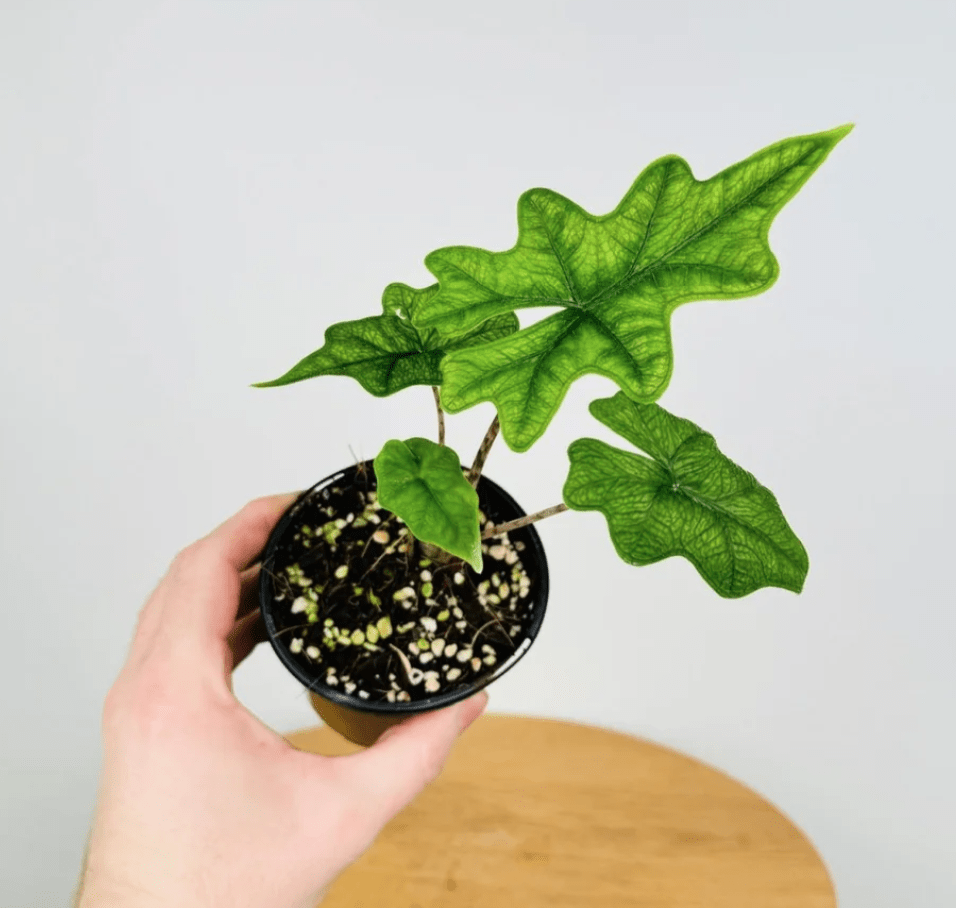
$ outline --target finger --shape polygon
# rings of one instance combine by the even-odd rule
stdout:
[[[420,715],[387,730],[377,742],[367,750],[342,759],[342,779],[361,799],[368,822],[365,831],[371,837],[415,798],[424,788],[438,777],[459,735],[480,716],[486,707],[488,698],[484,691],[454,706]]]
[[[231,674],[254,649],[257,645],[267,639],[267,631],[260,611],[254,611],[237,621],[234,627],[227,637],[227,642],[232,653],[232,665],[228,667],[227,674]]]
[[[242,573],[240,577],[240,589],[239,604],[236,615],[236,621],[259,608],[259,586],[261,566],[257,564]]]
[[[207,536],[187,548],[178,556],[169,574],[160,586],[163,603],[160,624],[166,627],[170,639],[180,640],[188,648],[199,642],[203,647],[217,641],[219,646],[233,628],[240,605],[240,572],[260,555],[276,522],[295,499],[294,493],[256,499]]]
[[[261,556],[269,536],[277,521],[296,499],[299,493],[289,493],[282,495],[269,496],[253,500],[202,540],[237,572],[245,570]]]

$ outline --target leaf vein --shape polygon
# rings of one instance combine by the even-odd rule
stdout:
[[[536,200],[532,196],[530,203],[538,214],[539,220],[542,225],[550,247],[551,251],[561,270],[567,287],[570,298],[576,305],[580,305],[578,298],[578,294],[573,285],[573,277],[570,271],[561,257],[556,246],[550,230],[548,221],[540,209]]]
[[[816,149],[812,146],[788,167],[775,173],[759,184],[749,193],[736,203],[723,211],[709,222],[662,254],[656,261],[639,270],[634,270],[638,260],[635,258],[629,273],[603,290],[589,301],[589,305],[593,305],[603,300],[623,284],[632,286],[664,265],[669,258],[701,236],[715,229],[722,222],[745,206],[758,194],[775,182],[781,179],[805,161]],[[695,180],[696,185],[706,185],[709,181],[700,182]]]

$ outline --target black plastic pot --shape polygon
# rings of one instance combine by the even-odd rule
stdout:
[[[534,526],[528,526],[509,532],[511,541],[523,543],[522,561],[531,579],[530,598],[532,615],[525,635],[512,656],[491,673],[475,683],[423,699],[407,702],[369,702],[326,685],[323,677],[310,673],[275,636],[280,630],[273,614],[273,566],[278,549],[287,535],[297,530],[297,518],[304,502],[316,493],[334,485],[341,488],[357,486],[365,492],[375,488],[374,472],[371,461],[342,470],[323,479],[301,495],[282,516],[270,536],[263,559],[260,580],[260,606],[270,643],[282,663],[307,688],[313,706],[325,723],[353,742],[365,746],[374,743],[384,730],[411,716],[451,705],[473,695],[506,673],[525,655],[539,632],[546,610],[549,588],[549,577],[544,548]],[[477,486],[480,508],[496,525],[522,517],[525,513],[509,494],[483,475]]]

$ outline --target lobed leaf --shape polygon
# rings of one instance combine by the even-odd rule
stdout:
[[[393,440],[386,443],[374,462],[379,501],[383,507],[400,516],[418,539],[435,545],[465,560],[478,572],[482,569],[482,560],[477,493],[465,477],[458,457],[452,449],[423,438],[413,438],[403,441]]]
[[[786,521],[772,492],[718,450],[714,438],[690,421],[672,415],[658,405],[637,403],[619,391],[613,398],[594,401],[589,409],[596,418],[646,453],[647,457],[618,449],[594,439],[579,439],[569,447],[571,466],[564,490],[564,500],[571,509],[601,511],[606,518],[613,544],[622,559],[633,565],[645,565],[680,554],[692,562],[709,585],[723,597],[741,597],[763,587],[779,587],[799,593],[809,568],[807,552]]]
[[[383,293],[383,314],[335,324],[326,330],[324,346],[306,357],[277,379],[256,384],[255,387],[275,387],[325,375],[342,375],[354,378],[373,395],[386,396],[413,385],[440,385],[442,381],[441,361],[449,351],[463,349],[503,338],[519,329],[514,313],[499,314],[453,337],[437,327],[417,327],[416,314],[421,304],[437,292],[437,284],[420,290],[401,284],[390,284]]]
[[[417,322],[452,334],[464,332],[487,319],[523,307],[560,307],[560,312],[480,350],[457,349],[443,361],[443,404],[453,413],[487,400],[497,405],[504,438],[513,450],[526,451],[544,432],[573,380],[588,372],[609,376],[636,401],[655,401],[665,389],[674,367],[669,322],[675,307],[692,300],[740,298],[762,292],[774,283],[780,269],[766,239],[774,217],[804,184],[851,127],[778,142],[703,182],[696,179],[684,159],[669,155],[648,166],[612,213],[596,217],[550,189],[534,189],[522,194],[518,204],[518,243],[510,250],[497,253],[462,245],[440,249],[428,255],[425,263],[439,281],[439,290],[420,302]]]

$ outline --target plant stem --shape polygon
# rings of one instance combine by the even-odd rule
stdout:
[[[509,522],[490,527],[482,533],[482,540],[506,533],[568,510],[568,506],[562,503]]]
[[[423,555],[433,561],[443,566],[462,560],[440,548],[439,546],[419,540],[418,543]]]
[[[476,487],[486,460],[492,446],[498,434],[500,427],[497,412],[486,433],[477,453],[473,464],[469,472],[468,477],[469,481],[473,487]]]
[[[480,635],[484,630],[492,625],[496,625],[514,650],[515,644],[505,629],[501,621],[498,617],[493,615],[493,618],[478,629],[474,635],[471,644],[469,648],[473,650]]]
[[[287,632],[292,631],[299,630],[305,628],[310,628],[314,625],[307,623],[306,624],[302,624],[288,627],[276,632],[275,636],[277,637]]]
[[[439,445],[445,445],[445,430],[444,413],[441,404],[439,387],[432,385],[432,390],[436,406],[438,419],[438,441]]]
[[[395,540],[388,543],[382,552],[369,568],[363,573],[358,582],[360,583],[376,568],[383,558],[394,553],[402,542],[406,537],[400,536],[396,536]],[[363,549],[363,558],[365,553]],[[368,545],[366,544],[366,550]]]

